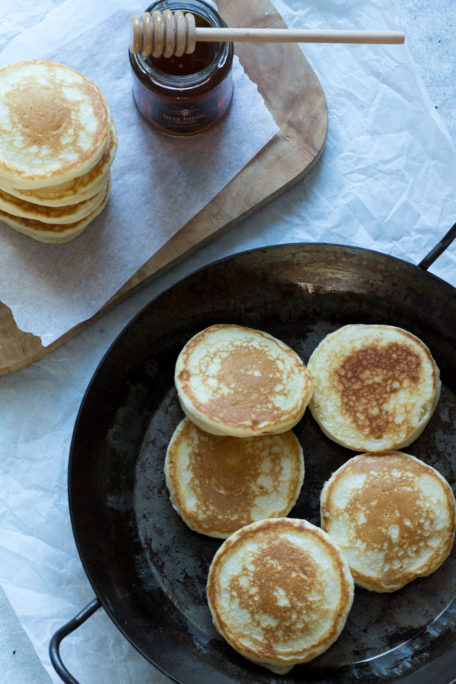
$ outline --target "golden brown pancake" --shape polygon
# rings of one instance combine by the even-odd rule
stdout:
[[[30,60],[12,64],[0,70],[0,185],[21,188],[37,188],[62,183],[88,172],[101,158],[106,147],[111,123],[107,104],[101,92],[95,84],[83,75],[68,67],[45,60]]]
[[[109,175],[107,181],[96,195],[80,202],[69,205],[54,207],[50,207],[36,204],[20,199],[9,194],[0,189],[0,211],[13,216],[21,218],[32,219],[49,224],[59,224],[74,223],[88,216],[100,203],[105,194],[109,179]]]
[[[305,365],[299,357],[289,346],[265,332],[241,326],[228,324],[215,324],[198,333],[189,340],[180,353],[176,363],[175,384],[183,411],[196,425],[210,433],[240,437],[283,432],[292,428],[300,420],[309,401],[312,391],[312,379]]]
[[[386,325],[359,325],[346,325],[324,338],[309,358],[308,367],[314,380],[314,391],[309,407],[313,416],[327,436],[345,447],[361,452],[366,451],[374,452],[401,448],[408,445],[419,436],[433,414],[440,395],[440,384],[439,370],[426,345],[414,335],[400,328]]]
[[[1,189],[13,196],[28,202],[49,207],[58,207],[75,204],[93,197],[105,188],[110,176],[110,170],[117,151],[117,137],[114,125],[112,121],[111,122],[107,144],[101,158],[89,171],[66,182],[33,189],[27,189],[11,187],[2,182]]]
[[[105,192],[100,198],[100,202],[87,217],[73,223],[59,224],[52,224],[36,220],[18,217],[0,211],[0,220],[18,231],[41,242],[53,244],[59,244],[67,242],[73,239],[83,232],[96,216],[102,211],[106,204],[109,196],[110,185],[108,182]]]
[[[192,530],[214,537],[225,538],[244,525],[269,517],[282,517],[288,514],[295,503],[302,485],[304,474],[304,460],[299,442],[291,430],[284,433],[247,438],[216,436],[203,431],[186,418],[177,427],[168,447],[165,463],[166,480],[173,507]]]
[[[207,585],[207,597],[215,627],[234,649],[247,658],[277,673],[287,673],[295,664],[307,662],[327,649],[339,636],[344,626],[353,601],[353,580],[346,562],[339,549],[325,532],[306,521],[289,518],[267,519],[245,526],[230,536],[217,551],[210,568]]]
[[[321,511],[322,527],[340,548],[349,564],[356,584],[370,590],[380,592],[393,592],[416,578],[431,574],[444,562],[452,548],[455,532],[455,505],[453,493],[448,483],[435,469],[410,455],[398,452],[372,455],[366,454],[353,457],[337,470],[324,486],[321,496]]]

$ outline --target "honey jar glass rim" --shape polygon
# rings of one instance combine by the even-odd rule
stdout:
[[[167,88],[185,89],[204,84],[204,82],[212,76],[215,70],[221,69],[232,62],[233,54],[233,44],[229,42],[212,43],[214,50],[214,55],[210,62],[202,69],[193,73],[176,75],[165,72],[154,65],[151,59],[143,57],[140,53],[136,54],[130,53],[130,60],[136,63],[137,67],[146,79],[151,79],[159,86]],[[169,9],[173,11],[181,10],[185,12],[190,12],[204,20],[210,25],[216,27],[226,27],[227,25],[214,6],[204,0],[191,0],[187,2],[183,0],[158,0],[150,5],[145,11],[162,10]]]

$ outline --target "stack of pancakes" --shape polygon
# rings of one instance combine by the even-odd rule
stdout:
[[[20,232],[42,242],[64,243],[78,236],[102,210],[106,204],[110,188],[110,169],[117,149],[117,137],[107,104],[99,88],[86,77],[68,67],[45,60],[30,60],[12,64],[0,70],[0,220]]]
[[[441,386],[438,368],[428,348],[420,339],[400,328],[384,325],[348,325],[325,337],[312,354],[307,367],[289,346],[265,333],[234,325],[213,325],[191,338],[177,358],[175,377],[177,393],[186,418],[177,427],[168,448],[164,465],[172,505],[192,530],[224,539],[210,566],[207,585],[208,602],[215,627],[231,646],[245,657],[279,674],[288,672],[295,664],[308,662],[327,649],[340,635],[351,608],[355,584],[375,592],[394,592],[416,578],[435,572],[449,555],[455,538],[455,501],[450,485],[434,468],[399,450],[419,437],[436,409]],[[307,405],[326,436],[347,448],[361,452],[341,466],[324,485],[321,494],[321,529],[306,521],[286,517],[296,501],[303,482],[304,466],[301,448],[291,429],[301,418]]]

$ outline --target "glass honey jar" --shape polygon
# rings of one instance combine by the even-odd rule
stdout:
[[[208,42],[198,41],[194,52],[180,57],[144,57],[141,53],[133,54],[130,49],[129,56],[133,74],[133,97],[138,110],[151,125],[164,133],[177,136],[188,136],[200,133],[210,128],[222,118],[230,106],[233,92],[232,67],[233,55],[233,44],[228,42]],[[170,10],[172,13],[178,10],[193,13],[197,27],[226,27],[226,23],[214,8],[203,0],[160,0],[147,7],[147,12]]]

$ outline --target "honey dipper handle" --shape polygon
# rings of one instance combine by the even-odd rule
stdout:
[[[404,44],[404,33],[400,31],[374,31],[352,30],[330,30],[296,29],[226,28],[196,28],[195,33],[197,40],[210,42],[221,41],[250,42],[294,42],[325,43],[358,43],[381,44]]]
[[[181,56],[185,53],[189,54],[193,52],[197,41],[216,42],[223,41],[256,42],[371,43],[396,44],[404,42],[404,34],[399,31],[324,30],[302,29],[216,28],[196,27],[194,16],[190,13],[184,13],[179,10],[173,13],[168,9],[163,12],[153,11],[151,15],[146,11],[140,16],[132,16],[130,50],[135,54],[141,52],[144,57],[151,55],[156,58],[161,57]]]

